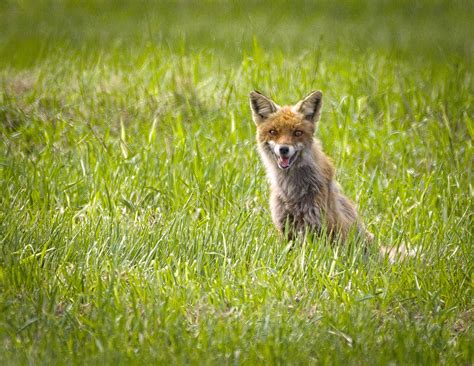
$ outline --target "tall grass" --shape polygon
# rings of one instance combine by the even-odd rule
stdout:
[[[5,1],[0,6],[0,362],[7,364],[119,363],[276,364],[282,363],[421,364],[469,364],[473,361],[472,226],[473,91],[472,76],[472,2],[285,2],[139,2]],[[257,88],[269,94],[279,102],[293,103],[312,89],[323,89],[325,98],[318,136],[337,167],[339,182],[355,201],[378,243],[395,246],[403,243],[416,251],[414,257],[393,264],[378,255],[375,246],[365,255],[355,241],[336,247],[316,237],[298,241],[292,251],[274,230],[267,205],[267,183],[254,146],[254,131],[247,100],[248,91]]]

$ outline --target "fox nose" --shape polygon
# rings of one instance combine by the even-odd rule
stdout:
[[[288,155],[289,151],[290,150],[288,146],[281,146],[280,148],[279,146],[279,151],[280,155],[284,155],[282,156]]]

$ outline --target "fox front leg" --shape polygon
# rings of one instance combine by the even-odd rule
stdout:
[[[274,224],[280,233],[284,235],[288,241],[293,240],[295,235],[295,228],[294,219],[292,215],[288,211],[285,204],[278,195],[272,193],[270,200],[270,208],[271,212],[272,220]]]

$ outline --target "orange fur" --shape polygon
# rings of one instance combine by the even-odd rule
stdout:
[[[322,93],[318,91],[312,93],[294,106],[280,107],[268,98],[257,92],[252,92],[250,98],[254,121],[257,126],[257,142],[261,156],[266,168],[271,187],[270,207],[275,225],[282,233],[287,227],[291,238],[295,233],[307,231],[326,232],[332,237],[346,238],[350,230],[354,227],[368,240],[372,240],[373,235],[366,231],[358,216],[355,206],[347,197],[342,194],[335,179],[335,171],[330,159],[323,152],[319,142],[314,135],[322,104]],[[283,168],[279,163],[281,147],[289,148],[291,156],[290,164],[286,160]]]

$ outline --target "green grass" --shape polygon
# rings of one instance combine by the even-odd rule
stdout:
[[[2,1],[0,9],[0,364],[123,364],[152,362],[156,364],[471,364],[474,358],[473,253],[473,100],[472,23],[474,8],[472,1],[394,2],[383,1],[307,2],[191,2],[28,1]],[[291,252],[274,230],[267,205],[268,187],[257,155],[247,94],[256,87],[280,102],[293,103],[313,89],[323,89],[325,100],[318,135],[335,163],[339,182],[354,200],[379,243],[396,246],[402,243],[417,250],[415,257],[391,264],[372,248],[366,256],[353,240],[343,246],[333,246],[316,238],[298,242]]]

